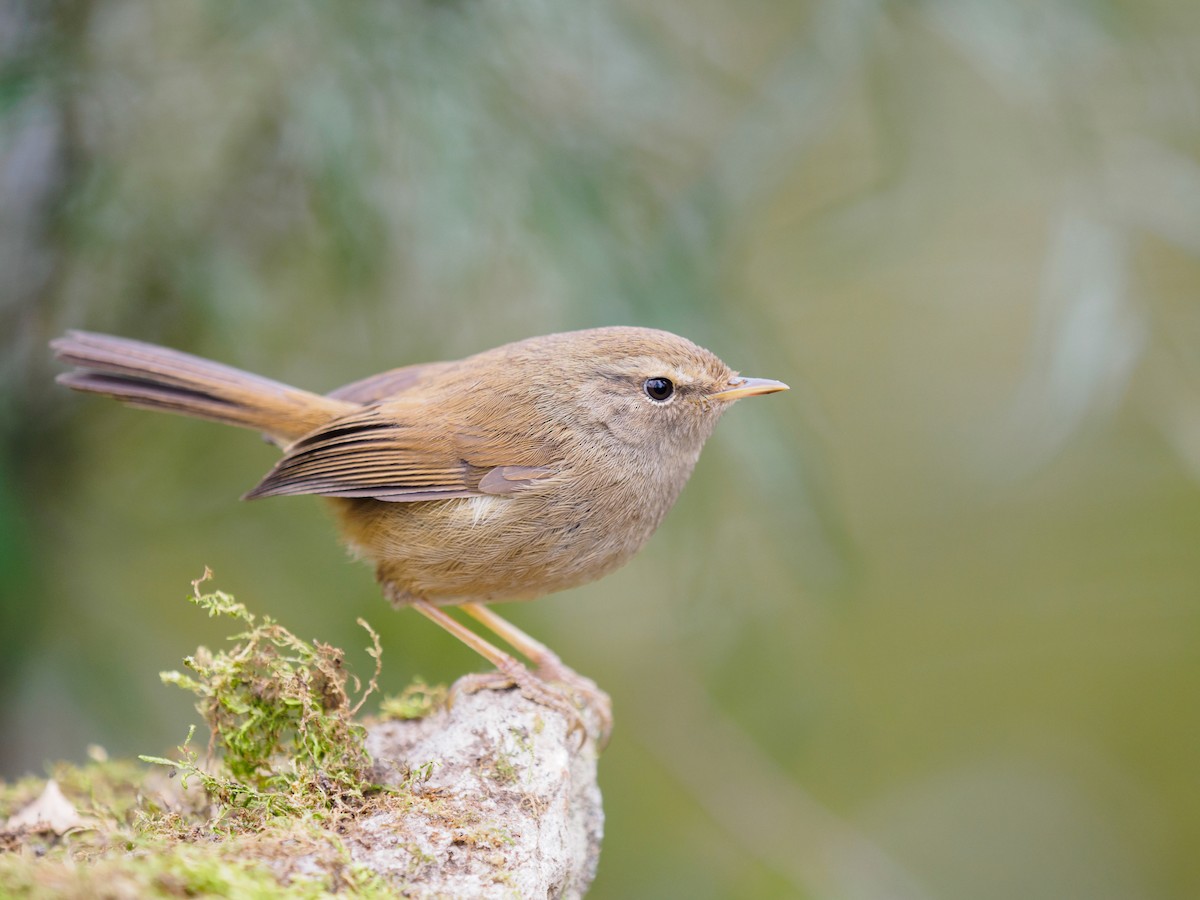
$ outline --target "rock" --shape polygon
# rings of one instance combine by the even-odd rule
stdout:
[[[369,726],[368,749],[375,761],[377,780],[407,793],[411,803],[382,805],[379,812],[358,817],[341,836],[354,861],[377,873],[412,897],[535,898],[576,898],[584,895],[596,872],[603,829],[601,798],[596,780],[597,747],[561,713],[528,700],[516,691],[481,690],[475,693],[459,692],[453,705],[421,720],[380,722]]]

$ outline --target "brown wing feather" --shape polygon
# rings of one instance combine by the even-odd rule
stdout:
[[[457,364],[452,362],[436,362],[438,363],[416,364],[394,369],[368,377],[344,386],[328,394],[329,398],[359,403],[364,405],[381,401],[408,390],[423,380],[446,370]]]
[[[284,495],[311,494],[334,497],[369,498],[394,502],[414,502],[476,496],[491,493],[511,493],[554,472],[549,450],[535,440],[518,447],[509,442],[501,449],[467,436],[441,422],[431,423],[431,410],[416,401],[410,404],[399,399],[382,406],[370,406],[329,423],[290,445],[281,459],[245,499]],[[509,475],[479,484],[490,473],[510,467],[516,466]]]

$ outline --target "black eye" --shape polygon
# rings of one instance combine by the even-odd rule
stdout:
[[[672,395],[674,391],[674,385],[671,380],[659,377],[647,379],[644,383],[643,388],[647,396],[654,401],[662,402],[668,400]]]

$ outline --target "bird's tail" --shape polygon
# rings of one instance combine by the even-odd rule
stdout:
[[[57,381],[75,390],[106,395],[138,407],[166,411],[261,431],[282,447],[335,418],[357,408],[357,404],[322,396],[186,353],[125,338],[73,330],[50,344],[59,359],[78,367],[57,377]]]

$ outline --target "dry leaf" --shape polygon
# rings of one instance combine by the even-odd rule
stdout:
[[[81,827],[84,823],[73,805],[63,794],[54,780],[49,780],[41,795],[35,800],[9,818],[4,827],[6,831],[28,830],[41,832],[50,831],[60,835],[73,828]]]

